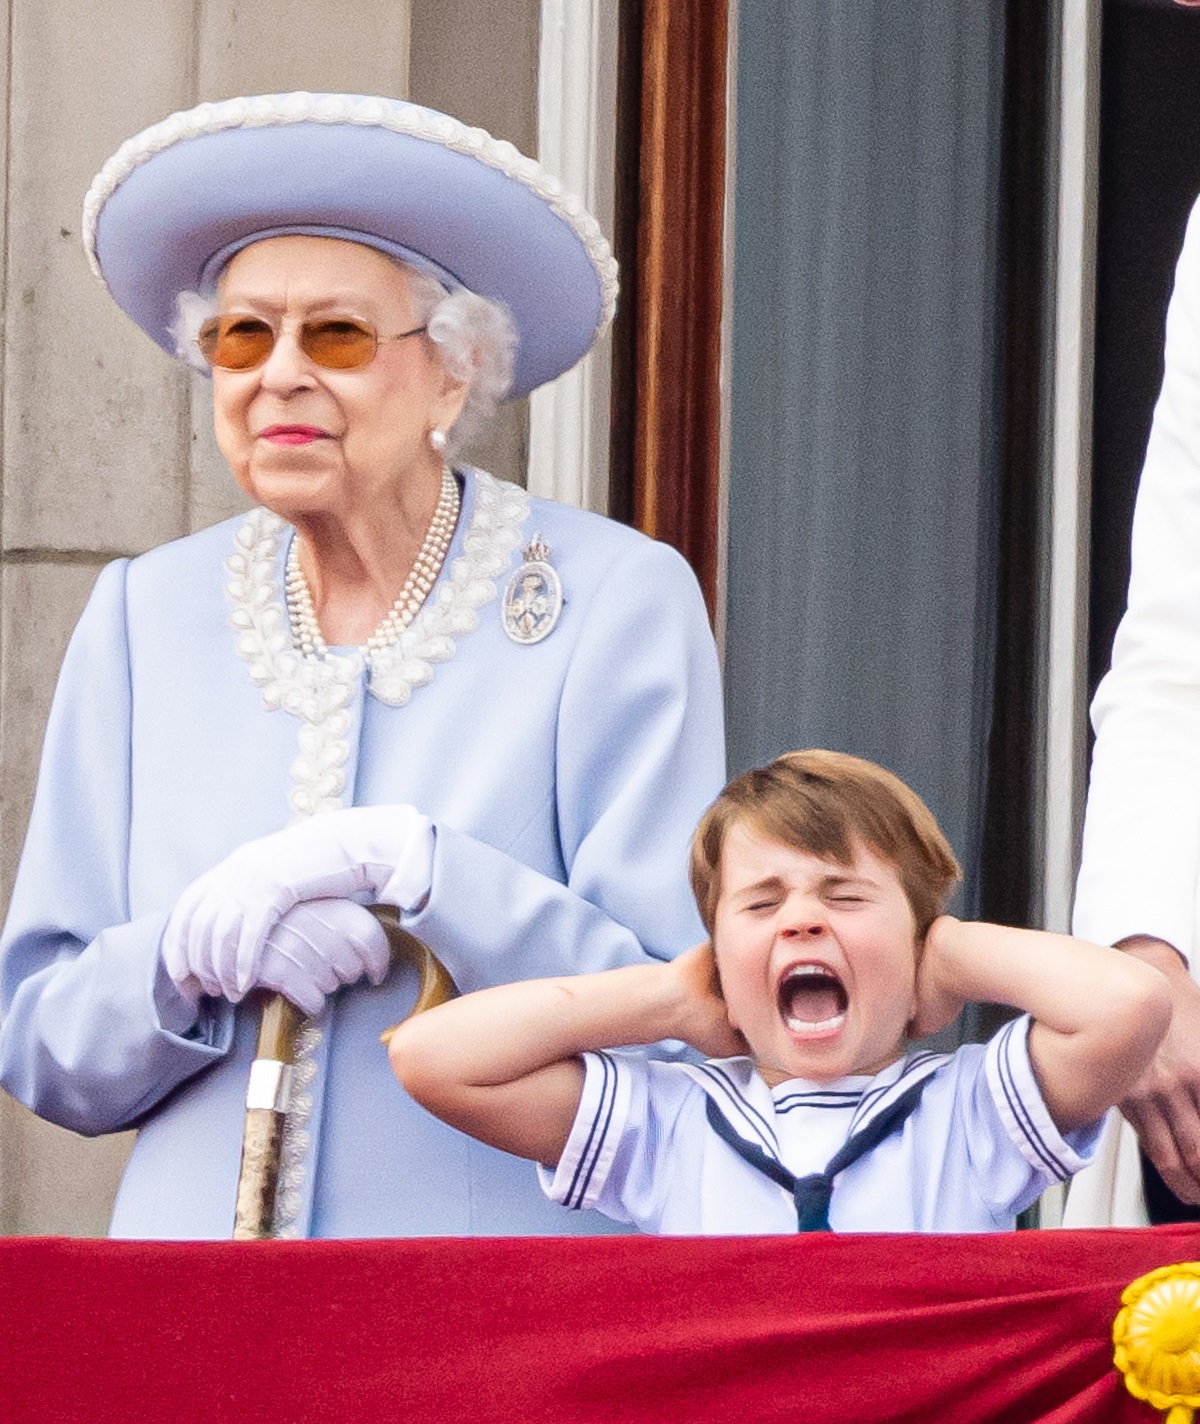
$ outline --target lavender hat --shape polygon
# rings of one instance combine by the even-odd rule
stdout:
[[[617,266],[595,218],[552,176],[510,144],[429,108],[387,98],[296,93],[206,103],[168,118],[125,142],[95,177],[83,205],[83,239],[90,263],[120,307],[165,350],[174,352],[171,324],[179,291],[210,289],[233,253],[263,237],[294,234],[337,237],[365,243],[432,273],[450,290],[464,287],[508,307],[519,337],[511,395],[522,395],[576,364],[612,319],[617,293]]]

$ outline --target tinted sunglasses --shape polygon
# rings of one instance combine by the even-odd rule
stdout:
[[[373,359],[381,342],[402,340],[427,331],[424,325],[391,337],[381,337],[371,324],[352,317],[332,316],[305,321],[299,328],[298,343],[305,356],[319,367],[336,370],[349,370],[364,367]],[[212,366],[231,371],[246,371],[263,364],[270,355],[278,337],[277,329],[264,319],[247,315],[233,314],[208,318],[200,328],[196,343],[204,357]]]

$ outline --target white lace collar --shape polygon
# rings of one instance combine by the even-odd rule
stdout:
[[[307,660],[294,648],[283,596],[280,550],[287,524],[276,514],[256,507],[236,532],[236,549],[227,561],[227,592],[234,606],[230,621],[237,635],[237,648],[268,710],[282,709],[338,737],[349,726],[348,708],[365,668],[358,652]],[[528,514],[529,500],[524,490],[478,470],[467,473],[463,515],[470,509],[468,526],[461,537],[461,554],[450,559],[424,607],[394,645],[373,657],[368,676],[368,691],[389,706],[402,706],[433,677],[435,665],[453,656],[457,640],[477,627],[479,609],[497,596],[496,579],[508,569]],[[327,801],[332,788],[322,783],[318,799]],[[316,782],[322,782],[319,768],[313,768]]]

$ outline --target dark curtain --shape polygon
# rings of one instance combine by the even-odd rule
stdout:
[[[1003,385],[1000,183],[1005,72],[1005,7],[925,0],[902,6],[877,1],[779,0],[740,7],[727,674],[727,704],[733,769],[755,764],[791,747],[823,745],[870,757],[902,775],[930,803],[967,869],[962,908],[976,912],[995,656]]]
[[[1038,757],[1053,287],[1057,2],[1008,0],[1004,7],[779,0],[740,7],[727,662],[727,698],[733,771],[799,745],[828,744],[889,764],[927,796],[968,871],[961,909],[1014,923],[1036,923],[1040,908],[1037,816],[1042,770]],[[622,0],[616,235],[624,273],[614,364],[612,512],[676,544],[692,560],[711,603],[715,589],[723,110],[725,6]]]
[[[1106,0],[1103,11],[1101,99],[1100,184],[1089,669],[1092,689],[1109,665],[1113,635],[1124,608],[1129,570],[1129,535],[1132,511],[1154,407],[1162,380],[1165,315],[1187,215],[1200,189],[1200,10],[1146,0]]]

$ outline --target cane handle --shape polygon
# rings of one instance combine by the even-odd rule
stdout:
[[[389,906],[373,906],[373,911],[388,935],[393,962],[406,962],[416,969],[419,979],[416,997],[406,1018],[415,1016],[455,996],[457,990],[453,980],[443,965],[423,943],[400,926],[398,911]],[[381,1041],[386,1045],[398,1027],[398,1023],[391,1026],[380,1035]]]

